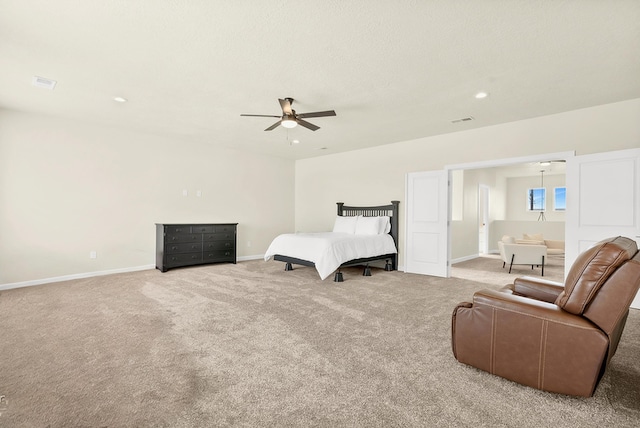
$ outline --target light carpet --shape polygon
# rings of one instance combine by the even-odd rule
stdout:
[[[471,300],[474,290],[503,286],[503,279],[488,281],[489,274],[473,275],[464,264],[454,268],[454,278],[445,279],[373,269],[372,277],[363,277],[359,268],[344,269],[345,282],[320,281],[314,268],[299,267],[288,273],[281,262],[250,261],[171,270],[167,273],[151,270],[84,279],[0,292],[0,423],[2,427],[491,427],[637,427],[640,420],[640,312],[631,312],[617,353],[593,398],[580,398],[551,394],[522,386],[457,362],[452,355],[450,340],[451,313],[458,302]],[[491,264],[496,273],[503,274],[499,260],[479,260]]]

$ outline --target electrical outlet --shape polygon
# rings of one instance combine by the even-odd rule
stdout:
[[[247,241],[247,247],[251,247],[251,241]]]
[[[94,259],[98,258],[97,257],[97,252],[95,251],[91,251],[89,255],[89,258]]]
[[[185,189],[182,191],[182,195],[186,197],[187,195],[188,197],[188,191],[189,190]]]

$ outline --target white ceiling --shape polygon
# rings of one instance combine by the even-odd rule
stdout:
[[[640,0],[396,0],[295,0],[106,0],[0,0],[0,108],[45,114],[175,137],[180,144],[190,141],[254,151],[294,159],[311,157],[487,126],[640,97]],[[269,132],[262,131],[276,119],[240,117],[241,113],[280,115],[278,98],[294,97],[297,113],[334,109],[338,116],[308,120],[322,128],[315,132],[299,127],[289,131],[281,127]],[[33,75],[58,81],[53,91],[31,86]],[[452,120],[472,115],[475,121],[452,124]],[[473,98],[477,91],[488,91],[490,96],[483,100]],[[115,95],[129,99],[125,104],[113,102]],[[296,138],[301,144],[289,145]]]
[[[522,164],[518,164],[489,168],[488,169],[494,170],[496,176],[509,178],[514,177],[527,177],[534,176],[541,177],[543,171],[545,177],[552,175],[566,175],[566,164],[564,161],[554,160],[552,161],[541,164],[540,162],[530,162]]]

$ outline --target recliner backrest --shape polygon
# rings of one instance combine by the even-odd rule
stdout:
[[[585,310],[583,316],[587,318],[603,330],[608,336],[612,337],[617,336],[617,330],[621,333],[629,308],[629,307],[640,287],[640,252],[637,252],[633,258],[623,263],[605,282]]]
[[[572,266],[565,280],[565,289],[558,297],[555,303],[564,310],[573,314],[582,315],[585,310],[604,282],[626,261],[632,258],[638,251],[636,242],[628,238],[619,236],[601,241],[578,256]]]

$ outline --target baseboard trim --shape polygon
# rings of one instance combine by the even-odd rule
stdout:
[[[99,271],[53,277],[27,281],[3,284],[0,284],[0,291],[5,290],[53,283],[66,281],[70,280],[87,278],[112,274],[132,272],[144,270],[155,269],[155,264],[146,265],[133,267]],[[249,256],[245,256],[237,257],[237,261],[246,261],[263,259],[265,255],[251,255]]]
[[[451,260],[451,264],[454,264],[470,260],[472,260],[479,257],[479,254],[476,254],[472,255],[466,256]]]
[[[40,285],[49,283],[53,283],[71,280],[121,273],[133,272],[137,271],[153,269],[155,268],[155,264],[146,265],[133,267],[99,271],[89,272],[41,279],[21,282],[9,283],[0,285],[0,291],[5,290]]]
[[[246,261],[255,260],[264,259],[264,255],[252,255],[248,256],[243,256],[237,257],[237,261]]]

